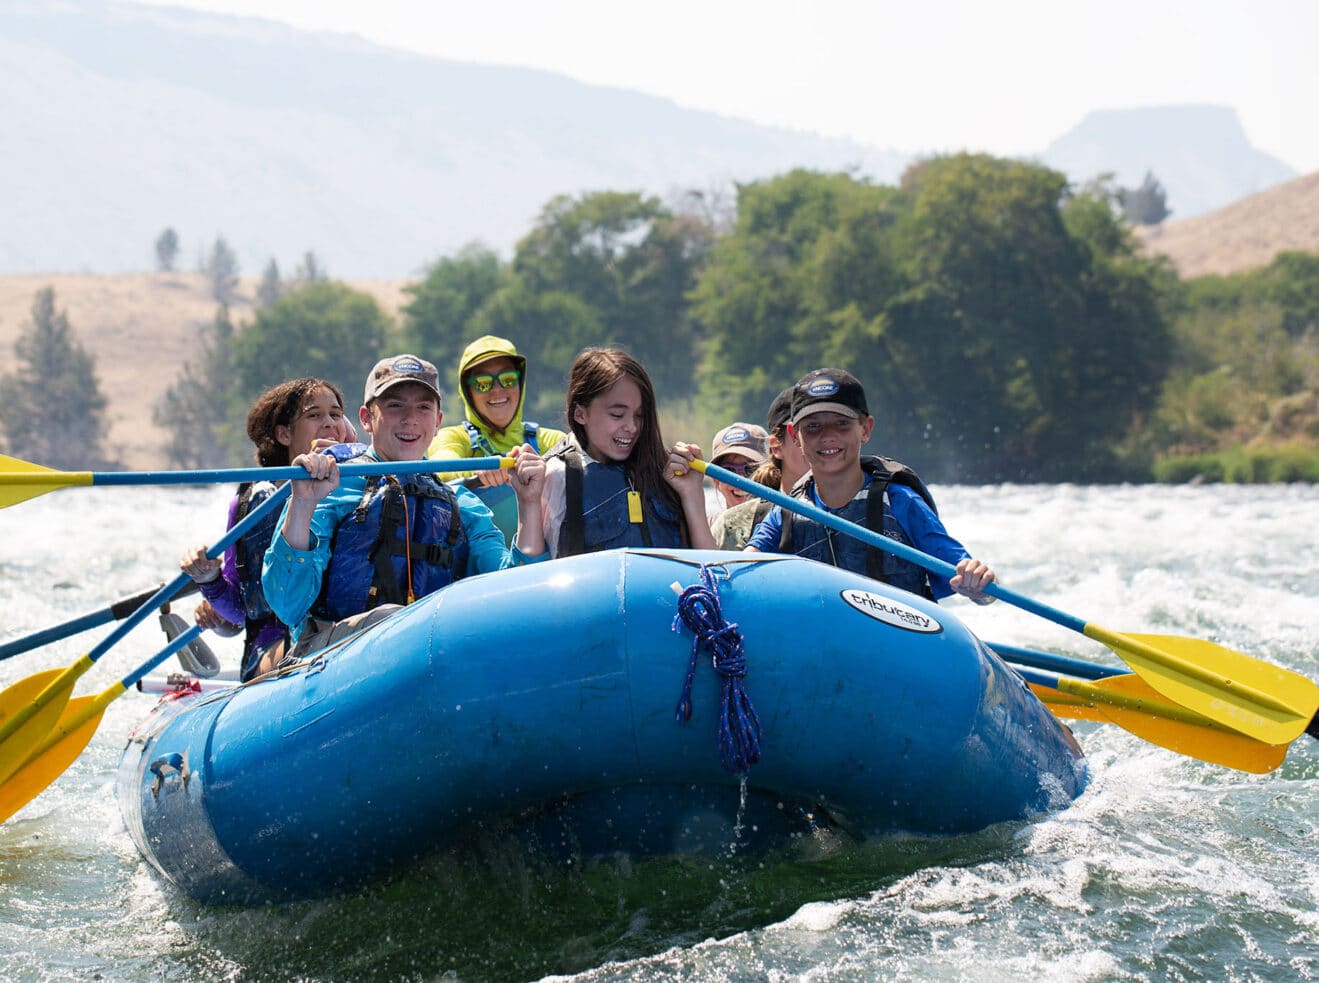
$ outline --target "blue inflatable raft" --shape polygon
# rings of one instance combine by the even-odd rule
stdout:
[[[163,701],[130,737],[117,778],[121,812],[141,852],[163,875],[200,901],[229,904],[319,896],[351,888],[486,826],[556,822],[572,849],[685,850],[711,830],[728,837],[738,816],[781,817],[783,828],[809,813],[860,837],[888,832],[959,833],[1065,806],[1085,787],[1085,765],[1071,734],[948,610],[835,568],[796,558],[692,551],[612,551],[462,580],[278,676],[215,694]],[[714,585],[718,600],[687,605],[708,624],[679,619],[680,591]],[[704,642],[693,659],[694,637],[735,654],[716,671]]]

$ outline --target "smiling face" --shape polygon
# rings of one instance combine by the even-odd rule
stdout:
[[[304,398],[290,425],[275,425],[275,437],[278,442],[289,448],[290,459],[310,451],[315,440],[324,438],[339,442],[344,436],[344,411],[337,398],[328,388],[320,387]]]
[[[869,439],[874,423],[873,416],[857,419],[833,412],[819,412],[807,416],[792,428],[792,435],[799,441],[806,464],[815,474],[817,478],[845,474],[853,467],[859,467],[860,448]]]
[[[423,459],[443,417],[435,393],[425,386],[417,383],[404,383],[393,386],[361,409],[360,418],[363,428],[371,435],[373,451],[381,461],[409,461]]]
[[[573,420],[584,428],[587,445],[584,449],[597,461],[624,462],[629,458],[644,429],[642,393],[636,382],[628,376],[621,376],[613,386],[583,406],[579,404],[573,407]]]
[[[743,477],[748,477],[755,471],[756,465],[750,458],[734,453],[727,453],[720,456],[719,460],[713,463],[732,471]],[[727,507],[732,507],[750,499],[752,494],[716,479],[712,479],[715,489],[722,497]]]
[[[465,392],[470,405],[494,430],[502,432],[510,425],[516,415],[522,395],[521,384],[505,390],[497,380],[486,393],[479,392],[476,386],[465,382],[472,377],[486,375],[497,376],[501,373],[518,370],[517,363],[510,357],[497,357],[479,363],[468,370],[464,375]]]

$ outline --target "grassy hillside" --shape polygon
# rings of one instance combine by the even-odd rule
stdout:
[[[210,294],[208,280],[200,273],[158,273],[109,276],[78,274],[44,274],[0,277],[0,373],[10,373],[14,364],[14,342],[30,325],[30,310],[35,293],[48,285],[54,289],[57,308],[65,310],[79,341],[95,359],[98,379],[108,402],[108,455],[126,469],[149,470],[167,467],[161,448],[166,435],[152,423],[152,408],[167,388],[175,381],[183,364],[193,358],[198,329],[214,319],[217,307]],[[392,316],[407,299],[402,291],[405,281],[368,281],[349,284],[373,295]],[[257,280],[251,278],[240,283],[239,301],[230,307],[235,325],[250,321]]]
[[[1168,256],[1184,279],[1210,274],[1228,274],[1267,265],[1278,252],[1289,250],[1319,253],[1319,171],[1240,200],[1226,207],[1189,219],[1167,221],[1158,226],[1144,227],[1137,230],[1148,252]]]

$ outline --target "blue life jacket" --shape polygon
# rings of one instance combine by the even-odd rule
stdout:
[[[339,523],[331,543],[331,556],[315,614],[336,621],[372,609],[383,603],[405,604],[438,590],[464,575],[470,548],[453,490],[429,474],[368,479],[359,506]]]
[[[779,552],[796,554],[861,574],[933,600],[928,571],[916,564],[864,543],[854,537],[839,533],[810,518],[794,514],[783,509]],[[888,486],[895,481],[915,490],[937,516],[937,509],[930,491],[912,469],[890,458],[866,456],[861,458],[861,466],[871,479],[845,507],[833,514],[909,546],[914,546],[893,515],[888,496]],[[792,497],[814,504],[814,477],[808,474],[792,488]]]
[[[466,485],[491,511],[495,525],[504,533],[506,544],[511,545],[516,538],[518,519],[518,506],[512,485],[507,483],[493,486],[483,486],[473,483]],[[462,425],[469,436],[473,456],[500,456],[482,431],[469,421],[465,420]],[[540,454],[541,450],[538,440],[539,424],[523,421],[524,443],[529,444]]]
[[[596,462],[579,450],[573,437],[559,443],[550,453],[550,457],[561,456],[565,464],[565,515],[560,531],[557,555],[561,557],[622,547],[682,548],[689,542],[683,514],[657,495],[648,495],[642,504],[642,522],[636,524],[629,519],[628,494],[634,488],[626,465]]]

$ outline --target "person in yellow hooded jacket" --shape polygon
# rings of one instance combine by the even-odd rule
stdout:
[[[461,424],[440,430],[430,447],[430,456],[444,459],[504,455],[525,443],[543,455],[566,437],[564,432],[523,420],[527,363],[510,340],[487,334],[469,344],[461,356],[458,375],[458,390],[462,398],[466,418]],[[491,509],[497,526],[504,532],[507,541],[512,542],[517,532],[517,503],[509,483],[511,471],[446,472],[438,477],[446,482],[461,481]]]

